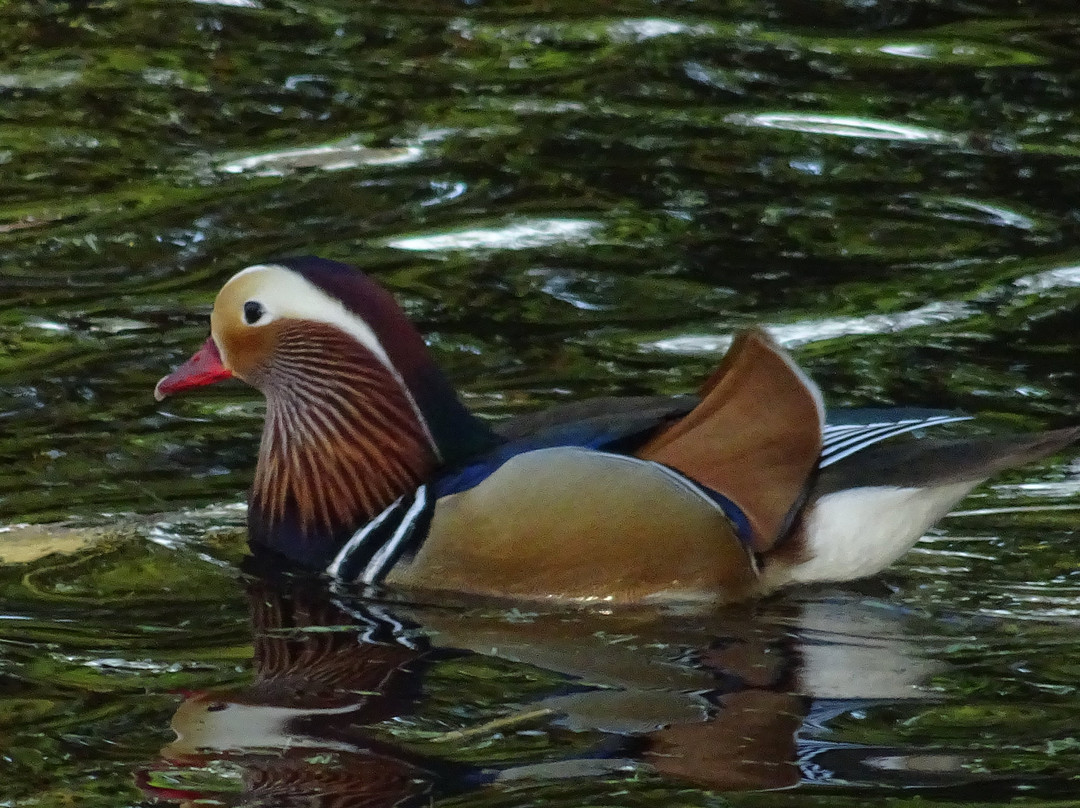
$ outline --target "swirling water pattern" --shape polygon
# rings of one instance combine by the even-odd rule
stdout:
[[[280,675],[259,635],[290,629],[312,641],[351,617],[341,604],[304,607],[333,621],[270,619],[240,577],[242,494],[250,480],[263,405],[239,385],[157,405],[153,382],[204,340],[213,293],[238,268],[277,255],[313,252],[358,264],[397,292],[472,405],[491,418],[590,395],[687,392],[699,384],[737,328],[762,322],[796,353],[835,405],[926,405],[977,411],[1001,429],[1063,425],[1080,419],[1079,77],[1080,19],[1072,2],[995,3],[869,0],[706,2],[366,2],[287,0],[18,0],[0,10],[0,524],[64,524],[0,532],[0,805],[130,805],[151,797],[259,795],[250,744],[203,731],[200,752],[170,744],[169,719],[185,690],[188,704],[268,705],[262,683]],[[863,805],[867,800],[1072,803],[1080,774],[1077,528],[1080,523],[1080,460],[1073,456],[1007,475],[979,491],[896,568],[867,586],[795,594],[713,620],[660,625],[616,615],[598,623],[513,609],[424,607],[399,619],[462,653],[428,657],[411,706],[364,713],[365,740],[337,735],[312,746],[344,768],[357,748],[386,765],[364,782],[398,783],[345,804],[377,805],[412,799],[464,805]],[[566,662],[565,644],[597,658],[636,648],[617,673]]]

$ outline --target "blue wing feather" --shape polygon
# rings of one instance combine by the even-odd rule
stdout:
[[[603,449],[625,436],[604,431],[598,431],[591,425],[585,426],[571,424],[502,444],[462,465],[446,472],[431,484],[437,498],[467,490],[477,485],[516,455],[535,450],[567,446],[596,449]]]

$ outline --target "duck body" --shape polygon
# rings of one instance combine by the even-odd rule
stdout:
[[[211,319],[211,337],[194,357],[158,384],[157,398],[235,375],[261,389],[269,404],[248,511],[251,549],[343,580],[499,596],[627,603],[653,601],[733,602],[793,583],[856,578],[875,573],[903,554],[970,489],[996,472],[1049,455],[1080,438],[1080,428],[976,441],[888,443],[899,434],[963,418],[946,412],[903,411],[828,424],[819,391],[788,355],[761,330],[742,333],[696,397],[612,399],[578,402],[490,427],[466,409],[391,296],[352,267],[316,258],[301,258],[250,267],[234,276],[219,293]]]
[[[716,599],[720,592],[726,600],[744,598],[754,587],[753,561],[745,535],[741,535],[725,509],[690,483],[660,464],[578,447],[529,450],[511,458],[475,487],[437,499],[422,545],[386,573],[386,583],[421,588],[442,588],[515,597],[549,596],[579,600],[617,597],[621,601]],[[605,580],[598,589],[598,575]]]

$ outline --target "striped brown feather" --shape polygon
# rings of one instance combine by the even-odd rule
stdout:
[[[260,380],[267,397],[267,412],[251,499],[251,523],[262,541],[280,549],[299,538],[306,546],[301,553],[320,555],[333,552],[338,542],[420,483],[437,463],[431,439],[413,401],[401,383],[368,349],[333,326],[307,321],[283,322],[276,349]]]

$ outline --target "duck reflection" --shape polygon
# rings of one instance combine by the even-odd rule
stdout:
[[[161,751],[162,760],[139,778],[147,794],[188,804],[207,799],[231,805],[406,806],[497,782],[562,779],[621,771],[643,771],[717,791],[776,789],[874,759],[902,761],[892,768],[901,782],[955,772],[960,764],[942,755],[915,772],[888,749],[875,756],[812,740],[817,726],[858,704],[928,696],[917,687],[936,667],[902,640],[866,638],[885,635],[863,614],[861,625],[851,625],[850,643],[836,641],[853,618],[848,604],[793,603],[761,620],[750,608],[704,617],[576,610],[535,613],[489,605],[381,605],[329,592],[323,582],[259,580],[249,586],[254,636],[254,681],[248,686],[187,694],[171,721],[177,738]],[[519,670],[536,670],[545,690],[526,704],[487,705],[494,719],[443,721],[438,732],[398,732],[431,722],[415,721],[426,701],[425,686],[442,666],[476,661],[478,655],[497,658]],[[548,736],[542,753],[498,755],[498,738]],[[814,643],[815,632],[829,633],[829,643]],[[479,756],[474,744],[494,740]]]
[[[246,687],[188,693],[170,722],[177,738],[161,751],[163,764],[140,778],[146,792],[187,805],[206,799],[237,805],[405,806],[424,801],[437,779],[453,774],[454,765],[418,757],[380,742],[365,727],[410,713],[419,694],[419,685],[430,661],[448,652],[433,652],[424,638],[408,639],[405,625],[377,607],[360,608],[354,613],[333,602],[325,588],[314,582],[256,582],[250,584],[248,593],[252,616],[254,681]],[[202,778],[185,777],[185,770],[203,772]]]

